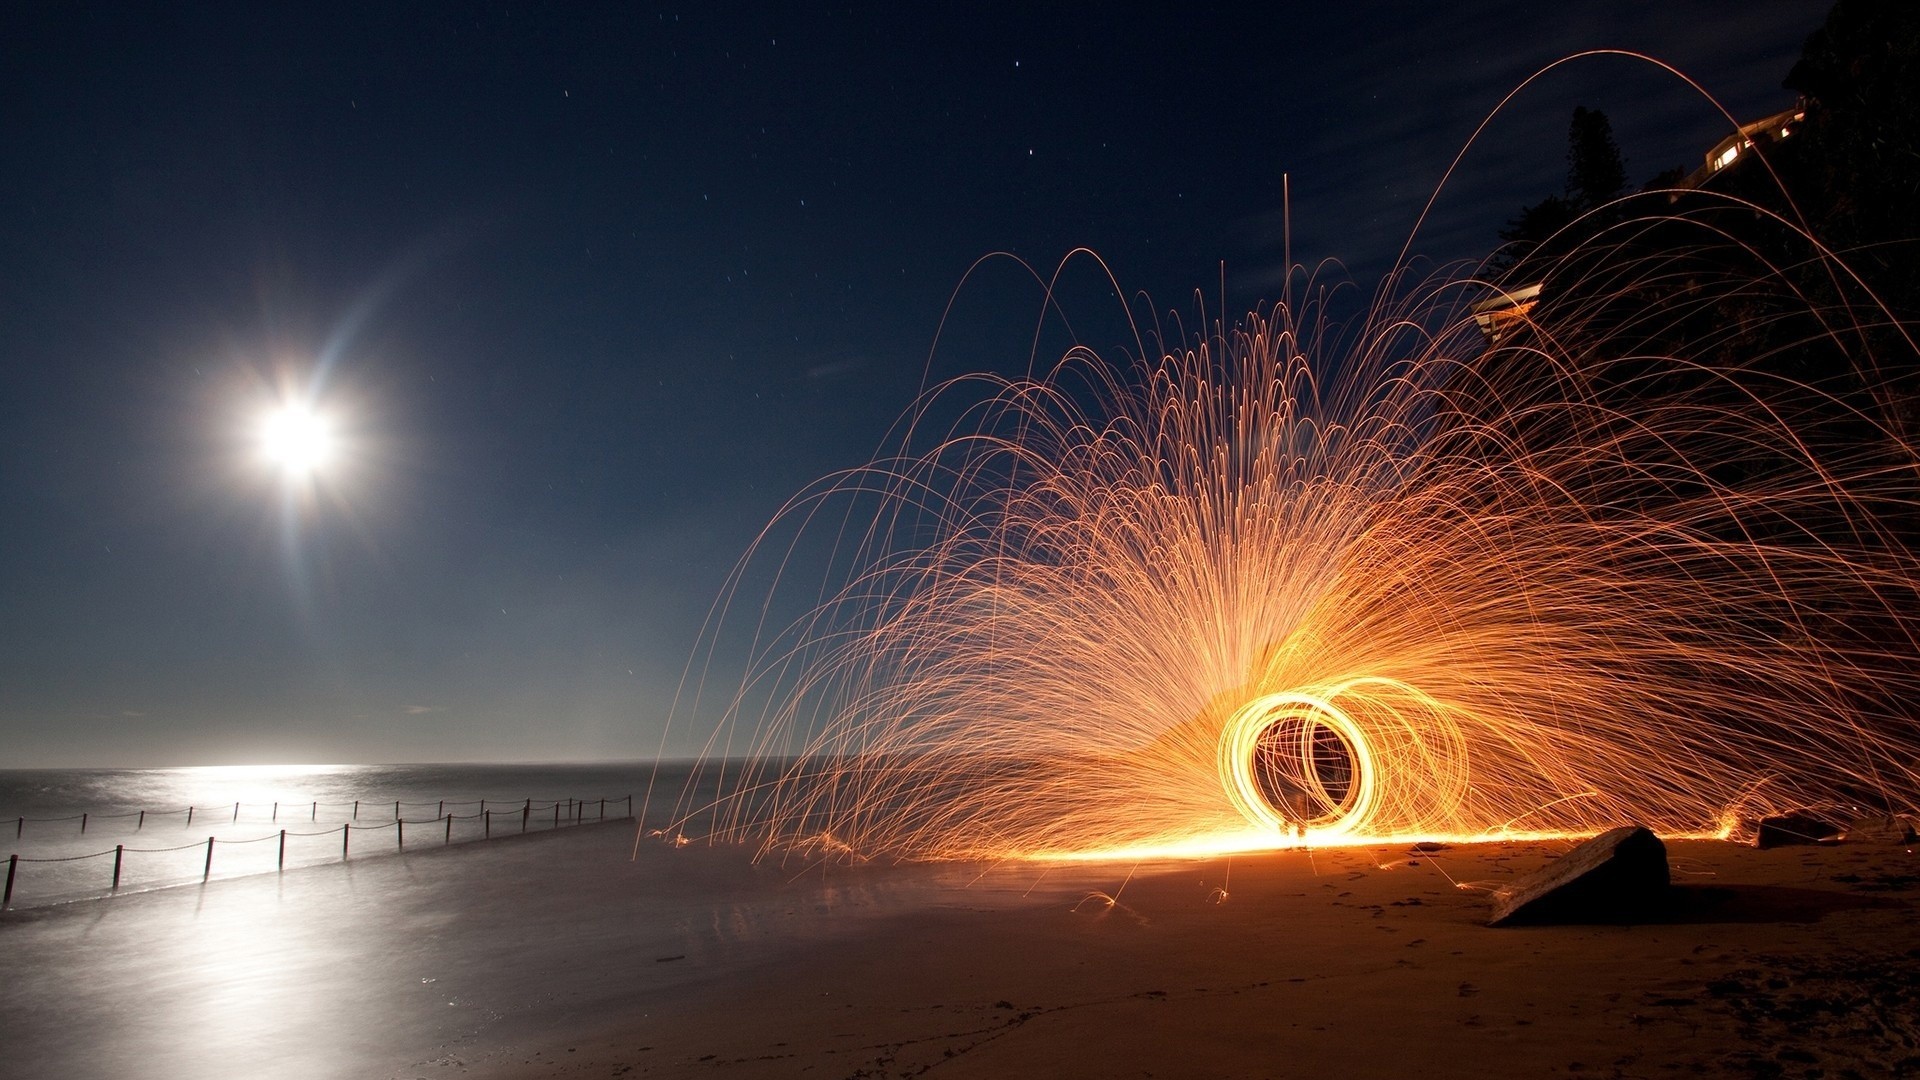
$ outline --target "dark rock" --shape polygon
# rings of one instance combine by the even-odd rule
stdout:
[[[1803,811],[1763,818],[1759,823],[1755,838],[1755,846],[1762,849],[1799,844],[1815,844],[1837,837],[1842,831],[1840,826]]]
[[[1490,926],[1593,922],[1623,922],[1658,912],[1670,896],[1670,878],[1664,844],[1645,827],[1625,826],[1597,835],[1541,869],[1494,889]]]
[[[1845,840],[1850,843],[1901,845],[1913,843],[1917,837],[1912,821],[1894,815],[1882,815],[1858,818],[1852,821],[1845,830]]]

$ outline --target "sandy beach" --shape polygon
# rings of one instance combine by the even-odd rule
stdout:
[[[1026,908],[954,907],[890,919],[858,937],[706,982],[591,1033],[527,1043],[517,1060],[473,1071],[488,1077],[661,1075],[907,1077],[933,1071],[947,1077],[1624,1076],[1920,1076],[1920,940],[1910,903],[1920,892],[1920,859],[1904,846],[1752,849],[1708,841],[1669,844],[1681,907],[1661,924],[1488,929],[1484,887],[1542,864],[1558,845],[1460,847],[1412,856],[1403,849],[1355,849],[1236,858],[1224,901],[1225,862],[1137,871],[1111,907],[1097,897],[1075,906],[1057,895]],[[1092,886],[1102,874],[1080,867],[1067,876]]]
[[[1680,905],[1659,923],[1488,929],[1486,889],[1552,859],[1565,844],[1484,845],[1421,853],[1393,847],[1284,852],[1161,866],[804,867],[750,863],[741,850],[647,846],[630,862],[631,826],[610,825],[23,911],[0,918],[0,1007],[9,1018],[0,1076],[420,1077],[941,1076],[1895,1076],[1920,1074],[1919,859],[1908,846],[1835,845],[1762,851],[1709,841],[1668,844]]]

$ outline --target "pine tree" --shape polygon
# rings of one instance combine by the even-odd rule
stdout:
[[[1573,111],[1569,129],[1568,166],[1566,194],[1582,208],[1590,210],[1604,205],[1622,194],[1628,182],[1624,161],[1613,136],[1609,119],[1603,111],[1577,107]]]
[[[1498,232],[1505,248],[1491,261],[1493,270],[1508,271],[1586,213],[1605,206],[1624,192],[1627,182],[1625,165],[1604,111],[1575,107],[1569,128],[1567,157],[1568,169],[1565,193],[1525,207]],[[1590,219],[1592,225],[1602,225],[1605,211],[1598,218]]]

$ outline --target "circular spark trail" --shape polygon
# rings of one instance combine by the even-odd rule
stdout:
[[[721,795],[683,799],[681,827],[729,837],[909,857],[1061,856],[1123,850],[1205,850],[1348,839],[1592,832],[1630,819],[1670,834],[1722,831],[1736,814],[1868,798],[1911,810],[1920,788],[1916,701],[1915,454],[1872,404],[1729,351],[1731,329],[1699,319],[1717,301],[1764,298],[1800,347],[1838,357],[1856,383],[1891,357],[1866,355],[1849,332],[1885,318],[1865,298],[1814,305],[1787,292],[1751,251],[1702,243],[1627,262],[1564,261],[1549,282],[1557,297],[1489,347],[1465,307],[1491,287],[1437,278],[1375,312],[1353,347],[1333,350],[1318,313],[1275,306],[1233,329],[1114,363],[1077,348],[1043,377],[995,381],[952,436],[808,491],[789,508],[803,535],[838,529],[847,572],[827,603],[786,631],[767,635],[713,745],[751,744],[746,766],[698,780]],[[915,423],[982,380],[942,386],[918,404]]]

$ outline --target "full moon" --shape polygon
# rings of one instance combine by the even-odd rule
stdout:
[[[267,460],[277,465],[289,474],[304,475],[323,467],[333,455],[335,446],[330,426],[324,418],[303,405],[285,405],[269,413],[261,422],[260,433],[262,451]]]

